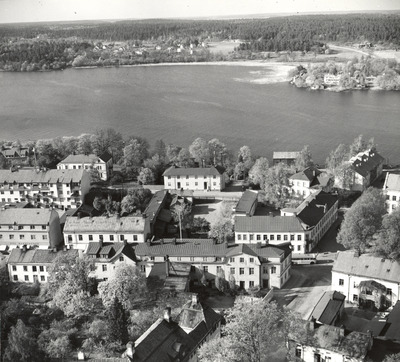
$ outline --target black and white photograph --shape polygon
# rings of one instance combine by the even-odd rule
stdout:
[[[0,362],[400,362],[400,0],[0,0]]]

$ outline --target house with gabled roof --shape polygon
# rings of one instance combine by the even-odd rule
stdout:
[[[44,207],[53,207],[62,209],[73,208],[77,208],[82,204],[84,196],[89,192],[90,186],[90,178],[88,173],[84,170],[64,170],[28,168],[24,169],[16,169],[7,170],[0,170],[0,202],[22,202],[29,201],[33,206]]]
[[[160,318],[144,333],[135,342],[129,352],[132,361],[163,362],[193,362],[197,361],[197,350],[206,342],[215,338],[220,338],[222,317],[211,308],[200,302],[197,295],[193,295],[192,300],[187,302],[183,307],[181,312],[174,321],[171,316],[171,308],[167,307],[164,311],[164,317]]]
[[[400,263],[395,260],[387,259],[375,256],[371,254],[359,254],[353,251],[338,252],[338,253],[332,269],[332,290],[338,291],[346,296],[346,300],[355,304],[380,309],[394,305],[400,298]]]
[[[300,153],[299,151],[291,152],[283,151],[285,152],[273,152],[273,165],[276,165],[280,163],[290,166],[290,165],[294,165],[297,158]]]
[[[316,168],[317,167],[312,166],[289,177],[289,181],[292,193],[297,196],[305,198],[309,196],[312,193],[322,190],[326,192],[331,192],[334,182],[333,178],[330,177],[327,173],[323,172]]]
[[[29,155],[29,148],[27,147],[23,147],[19,146],[21,147],[16,147],[4,148],[4,149],[0,151],[0,153],[2,153],[5,158],[10,159],[26,159]]]
[[[40,248],[40,249],[59,248],[63,243],[63,239],[61,229],[59,216],[57,211],[49,209],[25,208],[11,208],[7,209],[0,209],[0,245],[5,247],[11,249],[25,245]]]
[[[388,213],[392,213],[400,204],[400,174],[388,172],[386,175],[385,182],[383,187],[383,191],[386,195],[386,202]]]
[[[48,267],[52,265],[56,257],[61,254],[67,253],[79,256],[79,252],[76,250],[65,250],[59,251],[51,249],[44,250],[40,249],[23,247],[21,248],[16,248],[11,251],[7,262],[10,280],[16,282],[25,282],[30,283],[37,282],[44,283],[48,281]]]
[[[235,241],[238,243],[247,243],[254,244],[261,241],[272,245],[277,245],[290,242],[293,249],[293,253],[298,253],[303,254],[311,251],[336,220],[338,209],[338,197],[321,190],[309,196],[296,208],[286,208],[281,210],[281,216],[275,216],[271,215],[246,217],[240,216],[235,216]]]
[[[211,239],[162,239],[135,245],[135,254],[139,260],[138,264],[143,272],[149,273],[147,269],[152,267],[155,263],[167,260],[171,262],[188,263],[195,268],[195,277],[199,282],[204,274],[211,286],[220,271],[224,272],[226,280],[231,274],[235,279],[235,283],[239,288],[246,289],[258,286],[262,288],[281,288],[290,277],[291,261],[291,251],[288,245],[273,246],[260,243],[256,244],[217,244]]]
[[[313,309],[308,319],[311,321],[315,321],[315,323],[330,325],[337,325],[337,323],[343,315],[344,309],[345,295],[342,294],[336,291],[326,291],[322,296]]]
[[[354,156],[347,162],[348,168],[345,175],[337,175],[335,178],[335,187],[352,190],[353,191],[363,191],[382,175],[383,169],[383,164],[385,160],[381,155],[379,155],[375,149],[370,149],[365,151],[361,152]]]
[[[235,207],[235,215],[240,216],[253,216],[257,207],[258,201],[258,192],[256,191],[250,190],[246,190],[242,195]]]
[[[94,260],[95,270],[91,272],[90,276],[102,281],[109,279],[113,272],[113,271],[118,265],[125,264],[132,266],[136,266],[136,256],[133,247],[126,242],[107,243],[99,242],[90,242],[85,253],[90,258]]]
[[[220,191],[224,189],[226,181],[225,173],[225,169],[220,166],[215,166],[200,168],[201,167],[194,168],[190,168],[171,166],[163,173],[165,189],[172,190],[185,190]]]
[[[57,164],[57,169],[84,169],[88,171],[91,170],[97,170],[101,179],[106,181],[110,176],[112,172],[113,164],[112,155],[105,151],[102,155],[98,156],[94,154],[84,155],[86,154],[69,155],[63,160]]]

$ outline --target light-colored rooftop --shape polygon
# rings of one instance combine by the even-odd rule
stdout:
[[[10,208],[8,209],[0,210],[0,225],[13,225],[14,223],[17,225],[46,225],[49,223],[52,213],[58,215],[56,211],[48,209],[26,208]]]

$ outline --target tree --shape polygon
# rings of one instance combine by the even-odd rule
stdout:
[[[17,361],[25,362],[36,361],[40,361],[41,359],[36,340],[35,334],[32,328],[26,326],[22,320],[18,320],[15,326],[11,327],[11,330],[8,336],[8,343],[4,353],[4,361],[10,362]]]
[[[94,200],[93,201],[93,207],[98,211],[102,211],[104,209],[105,205],[105,200],[100,196],[95,196]]]
[[[224,293],[228,291],[229,289],[229,284],[225,278],[225,274],[223,270],[221,269],[220,269],[217,274],[215,278],[215,285],[216,287],[219,291]]]
[[[98,129],[95,134],[93,138],[92,145],[94,152],[97,156],[100,156],[106,152],[110,152],[113,157],[113,161],[116,162],[122,157],[122,153],[123,145],[124,144],[122,134],[118,132],[113,128],[109,128],[105,129]]]
[[[261,300],[253,300],[251,304],[241,301],[236,301],[233,307],[227,313],[226,318],[226,324],[222,332],[224,337],[218,340],[218,349],[215,342],[207,342],[199,349],[199,359],[201,362],[206,361],[216,361],[215,356],[221,357],[220,360],[257,362],[262,361],[268,361],[271,354],[281,347],[285,348],[285,343],[288,339],[288,330],[285,325],[287,317],[287,311],[284,309],[279,309],[276,303],[268,303]],[[296,321],[301,320],[296,316]]]
[[[223,218],[218,220],[212,225],[208,234],[209,238],[215,238],[219,243],[223,243],[233,236],[233,224],[231,220]]]
[[[265,180],[265,176],[268,171],[269,167],[269,163],[267,158],[263,157],[257,159],[252,167],[249,172],[249,179],[253,184],[258,185],[262,188],[264,188]]]
[[[364,140],[363,135],[360,134],[360,135],[355,138],[349,148],[349,154],[351,158],[361,152],[363,152],[369,149],[375,149],[376,147],[374,140],[374,138],[372,138],[367,141]]]
[[[166,168],[165,159],[165,157],[161,156],[158,154],[154,154],[151,159],[146,159],[143,164],[144,167],[152,170],[156,184],[163,184],[163,179],[162,175]]]
[[[191,155],[195,160],[195,161],[199,163],[200,167],[202,167],[206,166],[205,163],[209,162],[210,156],[210,151],[208,145],[208,144],[205,140],[201,138],[196,138],[193,142],[189,147],[189,151]]]
[[[284,207],[289,197],[289,170],[284,166],[279,164],[270,168],[266,174],[264,184],[264,196],[266,201],[278,208]]]
[[[245,179],[248,175],[249,171],[253,165],[253,161],[252,154],[250,147],[245,145],[240,148],[238,154],[238,160],[237,165],[235,168],[235,174],[237,174],[240,178],[240,174]]]
[[[357,199],[349,210],[345,213],[341,228],[337,236],[338,243],[342,244],[347,248],[353,248],[360,252],[364,252],[367,247],[371,244],[373,235],[381,228],[383,215],[386,213],[385,199],[381,190],[370,187]]]
[[[229,287],[231,291],[235,291],[236,289],[236,282],[234,274],[229,274],[228,280],[229,284]]]
[[[208,142],[208,145],[210,157],[209,163],[215,165],[224,165],[224,161],[227,155],[227,148],[225,144],[218,139],[214,138]]]
[[[106,281],[100,282],[98,286],[99,294],[103,302],[103,304],[106,308],[110,307],[116,297],[120,301],[126,310],[132,309],[133,304],[139,299],[143,297],[147,290],[145,277],[140,273],[136,267],[125,264],[121,264],[114,269],[110,278]]]
[[[169,144],[166,148],[166,157],[168,158],[169,162],[175,163],[178,162],[178,156],[181,149],[182,148],[178,146],[173,144]]]
[[[114,297],[112,302],[108,309],[107,314],[107,318],[109,333],[109,337],[112,342],[117,342],[123,344],[127,343],[129,339],[128,328],[128,321],[125,309],[118,297]]]
[[[400,361],[400,353],[395,354],[387,355],[383,361],[384,362],[396,362]]]
[[[175,204],[173,208],[171,208],[171,212],[174,220],[175,222],[179,222],[182,227],[182,229],[186,229],[191,227],[193,217],[192,216],[192,207],[191,203],[184,201],[183,201],[179,204]]]
[[[205,218],[201,217],[194,217],[192,221],[190,227],[191,231],[193,232],[204,233],[209,232],[210,228],[210,222],[208,222]]]
[[[41,150],[40,155],[37,160],[39,166],[41,167],[52,168],[56,168],[56,165],[62,160],[62,156],[58,150],[54,148],[51,144],[47,144],[43,146]]]
[[[388,258],[394,260],[400,260],[400,208],[398,208],[390,214],[383,215],[382,226],[375,236],[374,245],[374,253],[381,257]]]
[[[153,156],[155,155],[159,155],[161,158],[165,158],[167,154],[166,150],[166,146],[163,140],[161,139],[157,140],[156,139],[154,146]]]
[[[122,199],[121,203],[121,207],[122,211],[129,214],[135,212],[143,212],[148,205],[152,197],[152,192],[148,189],[144,189],[129,189],[127,195]]]
[[[5,156],[0,152],[0,169],[8,169],[9,167],[9,163]]]
[[[78,155],[79,154],[83,154],[88,155],[93,153],[92,136],[93,135],[86,134],[82,134],[82,135],[78,137],[77,148]]]
[[[53,340],[51,340],[47,346],[46,350],[46,354],[51,358],[59,358],[64,359],[68,354],[72,352],[72,347],[69,339],[67,336],[63,336]]]
[[[335,175],[335,171],[338,167],[342,165],[345,160],[346,162],[349,158],[348,152],[347,151],[347,147],[343,144],[339,144],[335,150],[330,152],[330,153],[326,160],[326,165],[327,169],[329,169],[331,173]]]
[[[312,159],[312,155],[310,149],[308,145],[306,145],[299,153],[295,161],[295,167],[297,171],[303,170],[314,165],[314,163]]]
[[[192,167],[194,166],[194,162],[188,149],[184,148],[183,148],[181,149],[180,149],[179,153],[176,159],[177,164],[182,167]]]
[[[138,180],[140,184],[145,185],[154,184],[155,180],[155,177],[153,172],[150,168],[146,168],[142,167],[140,170],[139,177],[138,175]]]
[[[148,158],[149,154],[149,145],[146,139],[138,137],[135,138],[130,138],[127,145],[123,148],[124,158],[123,156],[124,163],[126,167],[138,167],[142,165],[144,160]]]

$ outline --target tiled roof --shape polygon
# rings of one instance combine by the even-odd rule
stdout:
[[[13,172],[9,170],[0,170],[0,184],[5,182],[10,183],[39,183],[60,183],[81,182],[83,175],[86,171],[82,169],[70,170],[60,170],[52,169],[45,171],[38,171],[34,169],[27,170],[19,170]]]
[[[305,199],[296,209],[296,213],[301,222],[311,227],[317,225],[322,218],[323,218],[324,214],[330,210],[338,200],[338,196],[336,195],[329,194],[321,190],[317,192],[312,194]]]
[[[57,256],[63,253],[66,253],[78,256],[78,250],[71,249],[71,250],[55,252],[51,250],[39,249],[28,249],[27,251],[23,251],[23,249],[15,248],[11,251],[8,261],[9,264],[51,264]]]
[[[214,244],[212,239],[183,239],[181,244],[180,240],[176,240],[176,244],[172,244],[172,239],[164,239],[163,244],[159,241],[153,242],[149,245],[146,243],[141,243],[135,246],[135,253],[139,256],[183,256],[217,257],[225,257],[244,254],[248,254],[254,256],[259,256],[265,258],[279,258],[283,255],[291,252],[288,248],[268,245],[259,248],[257,244],[227,244]]]
[[[273,159],[296,159],[300,152],[296,151],[297,152],[273,152]]]
[[[324,293],[320,300],[318,302],[311,314],[309,319],[313,318],[317,321],[323,324],[332,325],[336,316],[340,313],[341,308],[344,304],[345,296],[337,291],[329,291]]]
[[[201,168],[182,168],[174,166],[172,166],[166,170],[163,174],[163,176],[203,176],[216,175],[220,175],[224,172],[222,168],[217,168],[213,166],[209,167]]]
[[[235,231],[240,232],[300,232],[304,231],[299,220],[294,216],[251,216],[253,217],[235,216]]]
[[[375,168],[380,164],[384,162],[384,158],[378,154],[375,150],[369,150],[359,153],[350,159],[351,166],[353,170],[361,175],[361,176],[366,177],[369,173],[371,171]]]
[[[399,191],[400,191],[400,174],[390,173],[389,172],[385,181],[384,190]]]
[[[103,255],[107,255],[110,256],[109,261],[113,261],[122,254],[126,256],[132,260],[136,262],[136,258],[134,250],[131,245],[117,242],[115,243],[105,243],[101,244],[100,242],[89,242],[87,250],[86,249],[86,254],[91,255],[95,255],[99,258],[102,258]]]
[[[163,204],[165,199],[168,195],[168,191],[166,190],[160,190],[155,193],[150,201],[149,205],[147,207],[144,212],[145,215],[152,221],[153,221],[154,216],[158,215],[159,211]]]
[[[142,216],[129,216],[119,217],[114,215],[108,217],[104,216],[86,217],[81,218],[72,216],[67,217],[64,228],[64,233],[79,233],[90,232],[99,233],[103,232],[126,233],[140,233],[144,232],[145,220]]]
[[[289,178],[294,180],[313,181],[317,176],[321,174],[321,171],[319,170],[315,167],[308,167],[308,168],[291,176]]]
[[[373,280],[383,280],[400,283],[400,263],[397,261],[385,259],[368,254],[362,254],[358,257],[354,252],[348,251],[344,252],[339,252],[333,265],[332,272],[337,272],[350,275],[355,275],[372,279]]]
[[[0,210],[0,225],[11,225],[15,223],[18,225],[46,225],[49,223],[51,215],[58,212],[48,209],[26,208],[9,208],[11,209]]]
[[[85,164],[97,163],[99,157],[94,154],[84,155],[86,154],[79,154],[75,155],[69,155],[63,160],[58,164],[65,164],[72,163],[76,164],[78,163]]]
[[[257,200],[258,198],[258,192],[249,190],[246,190],[243,194],[238,203],[236,206],[235,211],[237,213],[249,213],[252,207]]]

